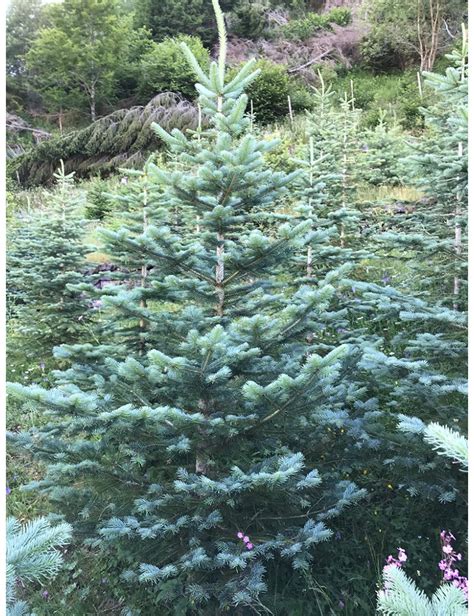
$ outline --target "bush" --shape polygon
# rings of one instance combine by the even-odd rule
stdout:
[[[291,21],[280,29],[280,32],[284,38],[302,40],[308,39],[316,33],[316,31],[323,29],[331,29],[331,24],[342,26],[348,25],[351,21],[351,13],[349,9],[340,7],[323,14],[311,13],[303,18]]]
[[[11,217],[15,213],[23,206],[23,202],[18,194],[20,187],[11,176],[7,175],[6,178],[6,183],[5,187],[6,191],[5,195],[6,209],[6,214],[7,218]]]
[[[362,60],[366,67],[378,71],[385,71],[400,68],[402,61],[397,51],[391,43],[384,39],[378,38],[371,35],[363,39],[360,48]]]
[[[260,74],[250,85],[246,91],[253,104],[253,108],[256,120],[263,124],[271,122],[289,113],[288,96],[291,96],[292,108],[294,113],[309,107],[311,103],[311,97],[300,82],[289,76],[284,65],[276,64],[266,60],[258,60],[256,67],[260,69]],[[236,66],[229,74],[229,79],[233,78],[240,68]]]
[[[240,0],[231,14],[231,28],[232,32],[242,37],[253,39],[260,37],[263,33],[267,24],[266,13],[270,6],[267,0],[259,0],[255,1],[249,0]]]
[[[195,76],[186,59],[180,46],[181,42],[185,42],[194,54],[200,64],[206,69],[209,64],[209,53],[204,47],[200,39],[192,36],[181,35],[173,38],[167,38],[160,43],[153,45],[151,49],[143,58],[141,64],[139,87],[140,95],[148,100],[159,93],[169,91],[176,92],[189,99],[195,98],[197,94],[194,85],[196,81]]]
[[[429,103],[429,93],[425,91],[425,97],[421,100],[419,94],[415,70],[402,72],[396,72],[385,74],[377,74],[359,69],[351,71],[340,77],[334,84],[339,99],[346,92],[350,92],[350,80],[353,80],[354,93],[357,106],[363,110],[362,123],[364,127],[375,127],[379,120],[380,110],[385,110],[388,114],[387,118],[395,116],[404,129],[420,129],[425,124],[419,108]]]

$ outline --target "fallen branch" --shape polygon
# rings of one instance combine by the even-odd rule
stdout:
[[[13,123],[7,123],[6,126],[7,129],[13,129],[30,131],[37,134],[43,135],[49,137],[51,136],[51,133],[44,131],[40,129],[34,128]]]
[[[304,64],[294,68],[288,69],[288,73],[292,73],[297,72],[309,66],[322,59],[331,53],[332,49],[328,49],[317,57],[313,58],[309,61]]]

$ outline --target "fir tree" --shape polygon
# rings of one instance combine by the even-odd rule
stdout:
[[[326,213],[328,217],[332,219],[337,226],[339,234],[339,245],[344,247],[351,243],[351,234],[358,229],[359,215],[355,207],[356,199],[356,178],[360,144],[359,140],[360,110],[356,109],[354,99],[348,97],[347,92],[337,105],[333,100],[335,93],[331,88],[326,86],[320,73],[320,88],[314,88],[314,95],[316,99],[315,111],[309,117],[309,134],[313,137],[315,158],[320,160],[319,176],[326,176],[327,181]]]
[[[83,242],[84,234],[83,224],[78,217],[78,210],[82,200],[80,195],[75,197],[71,195],[74,181],[73,174],[65,175],[63,165],[55,175],[58,185],[51,202],[45,209],[37,210],[20,219],[18,227],[13,226],[10,236],[7,260],[12,317],[15,323],[15,336],[9,350],[9,362],[11,367],[18,362],[23,366],[41,364],[42,369],[52,365],[52,350],[54,346],[75,341],[84,336],[85,324],[89,320],[87,302],[76,292],[69,290],[68,285],[83,279],[86,249]]]
[[[88,219],[102,220],[111,212],[111,203],[105,194],[107,186],[105,182],[99,179],[92,184],[92,185],[87,194],[87,203],[85,212]]]
[[[438,103],[423,110],[428,130],[425,136],[412,143],[413,152],[405,161],[407,176],[411,176],[411,181],[432,199],[417,204],[413,214],[408,217],[406,225],[399,232],[386,236],[386,240],[392,239],[395,246],[402,247],[402,259],[408,262],[413,288],[424,291],[427,297],[432,301],[461,310],[465,310],[467,294],[467,249],[465,233],[467,212],[467,39],[465,35],[460,49],[455,49],[448,57],[452,64],[443,75],[435,73],[425,73],[425,82],[438,94]]]
[[[379,120],[376,126],[362,131],[361,136],[363,153],[359,167],[358,179],[374,186],[393,186],[398,185],[402,182],[403,170],[400,161],[406,154],[406,146],[404,142],[401,127],[395,122],[388,124],[386,117],[387,111],[379,110]]]
[[[333,101],[334,91],[326,85],[320,73],[321,87],[314,89],[316,101],[315,111],[308,115],[308,143],[295,162],[302,171],[292,191],[293,207],[298,214],[312,222],[312,235],[309,239],[305,257],[305,266],[308,282],[319,280],[332,271],[332,280],[336,278],[333,270],[342,264],[345,274],[360,260],[371,256],[371,252],[363,249],[360,229],[361,217],[356,204],[356,174],[358,167],[359,111],[347,96],[336,106]],[[303,264],[297,259],[299,274],[303,272]]]
[[[319,100],[313,122],[319,139],[310,138],[308,158],[297,162],[304,168],[296,193],[300,204],[297,210],[313,220],[313,233],[303,262],[303,255],[297,260],[299,273],[302,277],[305,266],[307,279],[313,284],[324,278],[330,264],[344,263],[336,270],[330,269],[331,284],[337,289],[326,312],[318,315],[316,326],[307,337],[310,351],[328,352],[343,341],[351,345],[351,360],[345,368],[350,371],[356,397],[347,400],[346,408],[325,415],[326,424],[347,432],[355,440],[344,450],[351,452],[346,468],[351,478],[363,471],[372,491],[386,490],[387,483],[411,494],[447,502],[463,498],[463,482],[446,474],[442,461],[433,462],[423,447],[413,447],[411,436],[396,434],[396,413],[405,413],[415,405],[422,410],[423,420],[440,419],[448,415],[464,427],[466,386],[465,375],[465,317],[447,308],[442,309],[406,292],[402,293],[391,285],[390,277],[384,274],[381,280],[370,282],[370,270],[377,271],[377,260],[381,255],[377,226],[369,226],[364,233],[352,232],[350,245],[341,246],[332,212],[341,201],[342,149],[337,147],[340,111],[331,105],[331,91],[322,84],[317,93]],[[352,174],[348,173],[348,209],[356,202],[355,169],[360,170],[356,144],[362,142],[362,135],[354,128],[342,142],[351,154]],[[370,461],[362,444],[371,449]],[[346,114],[353,109],[345,107],[341,112]],[[387,128],[380,126],[380,138]],[[356,265],[364,257],[363,268]],[[388,468],[392,481],[386,481]]]
[[[279,221],[273,214],[274,203],[296,177],[264,168],[263,154],[275,145],[244,134],[250,122],[245,113],[247,98],[243,91],[256,75],[250,60],[229,83],[225,78],[226,45],[223,19],[217,1],[213,0],[220,34],[219,57],[206,76],[186,46],[182,48],[197,75],[200,104],[210,123],[199,139],[189,138],[176,128],[171,134],[155,124],[153,128],[189,171],[161,169],[150,163],[141,193],[142,214],[160,203],[143,204],[143,188],[149,180],[160,187],[172,221],[143,221],[139,233],[125,229],[107,233],[108,245],[122,258],[153,271],[153,276],[142,276],[134,290],[122,287],[114,308],[138,321],[144,340],[154,342],[139,349],[126,342],[127,356],[122,358],[114,342],[122,343],[121,318],[109,344],[65,346],[57,352],[70,355],[76,362],[68,371],[55,373],[56,387],[50,390],[11,384],[11,394],[48,412],[51,422],[37,430],[9,437],[48,465],[45,478],[29,487],[42,489],[93,546],[113,550],[124,565],[123,582],[154,584],[153,591],[140,599],[141,610],[151,611],[155,605],[177,613],[209,613],[230,609],[236,614],[269,612],[264,603],[280,598],[276,571],[308,571],[320,544],[333,534],[325,523],[366,494],[330,466],[320,473],[313,464],[318,433],[324,448],[325,414],[342,407],[351,383],[343,379],[342,366],[349,349],[342,345],[323,355],[309,353],[305,337],[336,290],[327,279],[315,288],[301,284],[294,294],[286,293],[278,274],[293,253],[304,251],[311,220]],[[199,230],[193,237],[173,227],[176,209],[198,222]],[[268,236],[255,226],[265,210],[272,225]]]

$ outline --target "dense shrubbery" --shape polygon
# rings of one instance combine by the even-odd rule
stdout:
[[[420,97],[416,71],[397,72],[390,74],[375,74],[369,71],[357,69],[344,74],[342,73],[335,83],[339,96],[346,92],[351,92],[351,80],[353,85],[354,95],[358,105],[363,111],[363,125],[374,128],[378,122],[380,110],[385,110],[388,118],[397,119],[404,128],[414,130],[422,128],[424,123],[423,116],[420,110],[421,104],[429,104],[430,98],[430,93],[426,91],[424,101]]]
[[[351,20],[351,11],[346,8],[336,8],[324,14],[314,13],[310,13],[304,18],[292,20],[280,29],[280,34],[289,39],[295,39],[304,40],[316,34],[317,31],[323,29],[330,29],[332,24],[343,26],[348,25]]]
[[[263,34],[267,24],[266,14],[270,6],[268,0],[240,0],[232,12],[230,21],[233,34],[247,38],[253,39],[257,38]]]
[[[394,68],[404,69],[411,66],[416,66],[423,70],[431,70],[438,55],[439,50],[444,48],[452,42],[453,32],[459,34],[460,25],[465,18],[466,4],[465,0],[439,0],[435,3],[430,0],[419,0],[415,3],[410,0],[366,0],[364,8],[369,30],[361,47],[362,55],[367,65],[373,69],[385,71]]]
[[[289,76],[285,66],[264,60],[259,60],[256,65],[260,72],[259,76],[252,82],[247,91],[249,99],[252,101],[254,114],[257,121],[264,124],[271,122],[281,117],[289,114],[289,104],[288,97],[290,97],[293,112],[298,112],[312,105],[312,97],[301,82],[296,78]],[[240,67],[236,67],[229,72],[229,79],[233,78]]]
[[[141,65],[139,88],[140,93],[146,102],[155,95],[164,92],[175,92],[189,99],[196,97],[196,91],[194,86],[195,76],[190,69],[189,65],[183,57],[180,45],[184,41],[192,50],[203,69],[206,70],[209,64],[209,53],[203,46],[199,38],[182,35],[175,38],[167,38],[163,41],[153,45],[148,53],[142,58]]]

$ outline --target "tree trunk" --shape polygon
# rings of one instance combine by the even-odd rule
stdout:
[[[435,62],[438,50],[439,42],[439,36],[441,25],[441,12],[439,0],[429,0],[429,16],[425,16],[425,12],[422,6],[423,0],[418,0],[417,7],[417,24],[418,46],[418,51],[420,59],[420,72],[425,71],[431,71]]]
[[[454,248],[457,259],[457,261],[460,259],[462,251],[462,231],[460,223],[461,208],[460,205],[460,196],[457,194],[455,212],[455,229]],[[458,310],[459,306],[457,298],[460,292],[460,278],[456,275],[454,276],[453,291],[454,298],[453,307],[454,310]],[[461,158],[463,154],[463,145],[460,141],[458,145],[458,154]]]
[[[215,276],[215,291],[217,296],[216,309],[216,314],[221,317],[224,315],[224,288],[223,283],[225,274],[224,267],[224,242],[225,238],[223,233],[219,232],[217,234],[216,263]],[[196,454],[195,469],[197,474],[208,475],[210,459],[209,454],[209,445],[204,435],[202,435],[196,449]],[[198,404],[200,411],[206,416],[210,414],[209,401],[201,399]],[[223,97],[218,97],[217,106],[219,113],[222,109]]]
[[[222,317],[224,309],[224,300],[225,296],[223,284],[224,276],[224,235],[221,233],[217,233],[217,239],[218,243],[216,251],[216,271],[215,280],[216,284],[217,304],[216,312],[218,316]]]
[[[225,273],[224,270],[224,235],[220,231],[217,235],[216,264],[216,273],[215,277],[217,300],[217,309],[216,311],[218,316],[223,316],[224,304],[224,289],[223,282]],[[223,98],[218,96],[217,107],[219,112],[222,110]]]
[[[310,189],[313,190],[313,177],[314,155],[314,143],[312,135],[309,142],[310,158],[310,173],[309,177]],[[312,248],[310,244],[307,249],[306,272],[307,277],[310,278],[312,275],[312,269],[313,259]],[[310,196],[309,200],[310,212],[310,216],[313,217],[312,204],[312,197]],[[313,224],[310,228],[312,229]]]
[[[91,86],[90,91],[90,109],[91,119],[93,123],[96,119],[96,97],[95,84],[94,82]]]
[[[201,434],[201,439],[197,446],[196,453],[195,470],[196,474],[208,475],[209,471],[209,446],[206,440],[204,435]],[[207,416],[209,412],[208,406],[206,400],[201,399],[198,403],[199,410],[203,415]],[[201,433],[201,428],[198,428],[198,432]]]
[[[346,114],[344,118],[343,137],[343,145],[342,178],[342,209],[345,210],[347,206],[347,186],[348,158],[347,154],[348,142],[348,134],[347,115],[348,109],[346,109]],[[343,221],[340,227],[340,246],[343,247],[345,246],[345,229]]]
[[[148,226],[147,210],[148,200],[148,191],[145,185],[143,196],[143,232],[145,232]],[[143,290],[146,286],[148,271],[147,264],[143,262],[141,269],[141,286]],[[141,318],[139,325],[141,330],[146,330],[146,324],[145,319]],[[141,353],[144,354],[145,350],[145,341],[142,336],[140,343]],[[146,300],[143,297],[140,302],[140,308],[146,308],[147,306]],[[147,181],[147,175],[145,175],[145,181]]]

